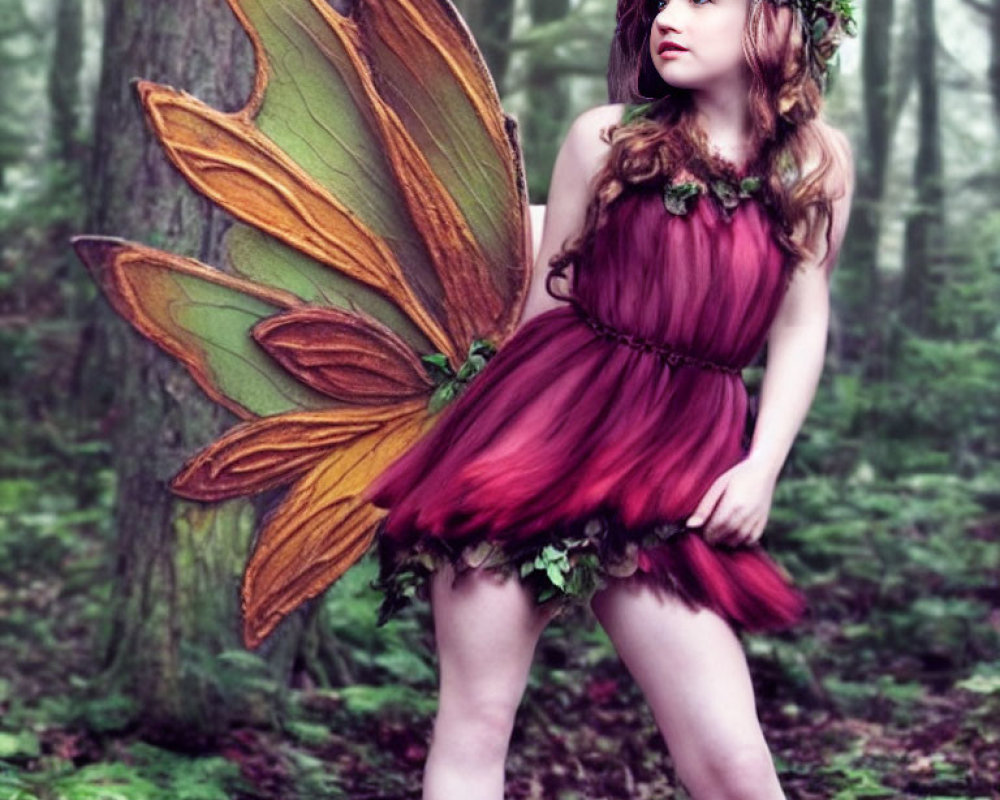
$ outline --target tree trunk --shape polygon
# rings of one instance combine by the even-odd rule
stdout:
[[[989,25],[991,48],[991,58],[988,75],[997,132],[1000,136],[1000,0],[993,0],[992,6],[989,10]]]
[[[528,99],[525,112],[523,138],[527,178],[532,202],[545,204],[552,167],[559,147],[570,104],[565,80],[553,66],[550,52],[540,52],[536,49],[529,53],[529,65],[527,85]],[[532,24],[541,25],[562,19],[570,12],[569,0],[531,0]]]
[[[20,77],[23,62],[39,57],[34,47],[27,56],[16,47],[17,40],[32,32],[20,0],[4,0],[6,6],[0,16],[0,193],[6,189],[6,171],[21,160],[30,138],[26,133],[22,109],[25,87]]]
[[[255,513],[246,501],[206,506],[177,501],[166,485],[189,455],[215,438],[233,419],[203,396],[182,367],[106,312],[109,351],[105,367],[118,373],[112,442],[118,484],[113,594],[103,660],[107,687],[119,688],[135,699],[146,738],[165,743],[197,745],[239,719],[266,720],[273,698],[262,697],[259,690],[240,690],[244,670],[269,669],[242,651],[238,659],[219,658],[225,651],[241,651],[238,584],[252,541]],[[180,87],[212,105],[229,111],[244,105],[254,73],[250,43],[226,4],[215,0],[108,0],[90,189],[92,202],[88,231],[122,236],[212,263],[219,263],[219,242],[229,220],[209,202],[191,191],[148,131],[130,81],[137,76]],[[263,648],[278,686],[284,685],[298,625],[292,621]]]
[[[52,136],[52,151],[66,164],[75,164],[79,158],[77,139],[80,116],[80,75],[83,59],[83,15],[82,0],[58,0],[56,15],[55,43],[49,72],[48,87],[51,112]]]
[[[901,313],[903,322],[917,334],[930,334],[933,328],[933,313],[930,307],[934,294],[934,283],[943,276],[937,274],[939,261],[944,253],[943,169],[939,107],[939,86],[937,73],[935,7],[935,0],[914,0],[918,59],[915,64],[919,98],[918,131],[918,148],[914,165],[914,184],[916,192],[916,206],[906,221],[904,270],[901,285]]]
[[[506,78],[510,60],[510,42],[515,10],[515,0],[492,0],[488,3],[477,0],[455,0],[455,4],[472,32],[481,51],[500,94],[504,95]]]
[[[859,342],[871,343],[880,315],[870,313],[879,302],[878,252],[882,225],[882,210],[888,154],[894,126],[891,117],[893,86],[891,78],[892,31],[894,15],[894,0],[880,0],[867,6],[863,35],[862,66],[865,130],[860,143],[856,187],[844,256],[847,301],[846,308],[854,310],[847,321],[849,329],[861,326]],[[879,352],[878,348],[864,347],[863,353]]]

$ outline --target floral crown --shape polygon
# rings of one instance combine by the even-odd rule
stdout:
[[[798,9],[802,20],[804,45],[807,52],[807,62],[813,77],[821,87],[825,89],[830,63],[835,55],[844,36],[855,36],[857,32],[857,24],[854,0],[768,0],[776,5],[789,5]]]

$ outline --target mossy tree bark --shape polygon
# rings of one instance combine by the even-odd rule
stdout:
[[[195,745],[240,719],[267,719],[273,711],[273,698],[240,686],[266,685],[261,676],[277,678],[273,686],[284,686],[299,632],[294,620],[261,649],[267,662],[246,655],[241,645],[238,594],[240,576],[251,546],[255,515],[251,505],[243,501],[207,506],[181,502],[170,494],[167,482],[187,458],[235,421],[206,398],[180,366],[107,312],[108,369],[117,373],[112,458],[118,478],[113,591],[103,655],[105,688],[117,687],[135,700],[146,737],[163,742]],[[136,76],[182,88],[216,107],[231,111],[244,105],[255,70],[249,41],[225,3],[215,0],[108,0],[102,71],[95,132],[95,154],[88,183],[91,193],[90,232],[121,236],[218,265],[220,239],[229,222],[223,213],[188,188],[147,128],[131,82]]]

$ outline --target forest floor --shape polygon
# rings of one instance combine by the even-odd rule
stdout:
[[[390,622],[370,685],[323,688],[301,664],[272,727],[234,726],[201,751],[184,753],[162,747],[131,711],[128,698],[88,692],[99,667],[95,643],[100,640],[110,589],[103,576],[107,557],[106,508],[73,512],[11,481],[0,485],[0,688],[0,800],[220,800],[344,798],[417,799],[434,709],[433,653],[426,608],[409,608],[407,648]],[[993,648],[1000,625],[1000,612],[976,601],[974,591],[920,609],[941,619],[925,630],[911,620],[894,627],[863,604],[852,619],[830,620],[840,605],[828,602],[835,585],[809,586],[813,615],[788,635],[745,638],[762,718],[788,798],[1000,798],[1000,663]],[[684,798],[646,704],[598,626],[581,612],[555,622],[543,635],[511,745],[506,796],[515,800]],[[363,562],[326,596],[334,618],[346,603],[369,609],[374,627],[374,596],[365,593],[372,565]],[[893,636],[937,637],[962,607],[976,623],[948,633],[943,646],[973,648],[961,660],[936,646],[902,646]],[[393,678],[411,677],[408,688]]]

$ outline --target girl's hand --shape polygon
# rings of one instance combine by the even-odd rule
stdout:
[[[761,538],[769,513],[777,477],[772,470],[746,457],[718,477],[709,488],[693,513],[686,522],[689,527],[703,527],[703,537],[710,544],[727,544],[733,546],[746,546],[754,544]]]

